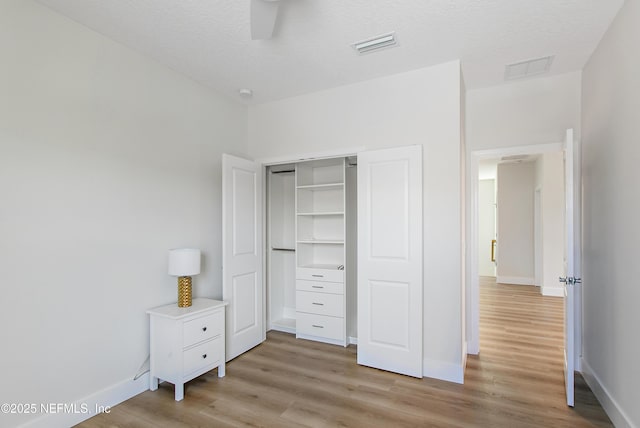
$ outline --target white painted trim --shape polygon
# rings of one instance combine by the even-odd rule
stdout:
[[[447,362],[432,360],[425,358],[423,361],[423,376],[460,384],[464,384],[464,371],[466,363],[466,359],[462,363],[458,364]]]
[[[290,163],[317,159],[343,157],[350,156],[354,156],[367,149],[363,146],[359,146],[357,147],[334,149],[326,151],[297,154],[291,154],[273,157],[257,159],[256,162],[260,163],[263,165],[273,165]]]
[[[535,285],[535,278],[527,277],[522,277],[502,276],[496,276],[496,282],[504,284],[527,285]]]
[[[147,373],[134,381],[130,379],[125,380],[69,404],[69,408],[81,410],[87,408],[86,414],[81,411],[70,413],[51,413],[43,415],[22,425],[22,427],[37,428],[63,428],[76,425],[96,415],[96,408],[103,408],[107,409],[123,402],[149,389],[149,374]]]
[[[358,339],[357,337],[349,336],[348,339],[348,343],[350,344],[357,345],[358,343]]]
[[[464,383],[464,375],[466,371],[467,358],[468,358],[467,342],[463,340],[462,347],[463,345],[462,354],[462,361],[461,365],[462,371],[461,383]]]
[[[466,344],[467,354],[470,355],[479,355],[479,347],[472,347],[477,344],[477,341],[467,340]]]
[[[268,318],[271,314],[267,307],[268,292],[267,288],[268,278],[268,271],[267,266],[271,266],[271,251],[267,250],[266,244],[270,242],[270,228],[268,228],[267,215],[270,205],[270,198],[267,198],[268,192],[268,174],[266,166],[258,164],[262,178],[261,182],[262,186],[261,190],[262,194],[261,218],[262,224],[262,270],[262,315],[263,328],[262,333],[262,342],[266,341],[266,334],[268,330]]]
[[[543,296],[558,297],[564,297],[564,289],[561,287],[543,287],[545,286],[541,287],[542,294]]]
[[[301,339],[319,342],[335,345],[346,347],[348,343],[345,341],[327,338],[311,335],[296,332],[296,339]]]
[[[467,225],[467,229],[470,236],[466,238],[469,244],[466,262],[469,267],[467,282],[470,286],[466,287],[466,319],[470,320],[470,325],[465,326],[468,344],[467,347],[468,352],[474,355],[478,355],[480,350],[479,337],[479,256],[478,252],[479,238],[479,157],[472,155],[473,162],[467,162],[469,170],[466,178],[472,182],[468,187],[470,189],[467,210],[471,218]]]
[[[583,377],[590,388],[611,420],[614,426],[620,428],[624,427],[633,428],[638,428],[624,411],[603,384],[599,378],[585,359],[582,359],[581,364],[583,369],[582,373]]]
[[[486,159],[499,158],[504,156],[523,155],[534,155],[562,151],[564,148],[564,142],[556,142],[558,143],[553,143],[534,145],[518,146],[494,149],[472,151],[472,156],[476,157],[479,159]],[[479,180],[477,176],[475,180]]]

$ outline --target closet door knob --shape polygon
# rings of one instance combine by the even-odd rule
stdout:
[[[207,355],[208,354],[203,354],[202,357],[204,359],[206,359]]]
[[[205,332],[206,332],[207,328],[206,326],[204,327],[202,327],[202,331]]]

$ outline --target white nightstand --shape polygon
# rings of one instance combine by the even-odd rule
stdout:
[[[195,298],[191,307],[180,308],[175,303],[146,311],[150,316],[150,390],[157,390],[159,380],[167,381],[174,384],[176,402],[184,398],[184,383],[217,367],[219,377],[225,377],[225,308],[227,302],[201,298]]]

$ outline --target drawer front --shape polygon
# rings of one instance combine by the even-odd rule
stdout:
[[[302,334],[327,338],[337,340],[344,340],[345,331],[344,326],[344,318],[339,318],[320,315],[301,313],[296,313],[296,330],[298,334]]]
[[[206,342],[184,351],[183,362],[183,377],[186,377],[203,369],[210,366],[214,367],[222,363],[222,352],[223,346],[222,341],[222,337],[219,337]]]
[[[344,295],[300,291],[296,291],[296,311],[301,312],[338,317],[344,317]]]
[[[183,347],[187,347],[195,344],[215,337],[223,333],[224,323],[224,311],[219,311],[215,313],[206,315],[184,322],[183,327]]]
[[[302,291],[307,291],[321,293],[344,294],[344,283],[330,282],[315,281],[303,280],[296,280],[296,289]]]
[[[296,278],[299,279],[317,281],[322,281],[337,282],[344,283],[344,271],[342,270],[318,269],[308,268],[297,268],[296,273]]]

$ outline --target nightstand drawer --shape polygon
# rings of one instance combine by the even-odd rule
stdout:
[[[193,373],[203,369],[208,366],[216,366],[221,362],[222,350],[222,338],[218,336],[218,338],[211,340],[184,351],[183,364],[183,375],[186,377]]]
[[[344,318],[339,318],[327,316],[302,313],[296,313],[296,329],[298,335],[305,335],[316,336],[336,340],[344,340]]]
[[[306,291],[322,293],[340,294],[344,294],[344,283],[315,281],[303,280],[298,279],[296,282],[296,289],[302,291]]]
[[[344,317],[344,295],[301,291],[296,291],[296,311],[301,312],[339,317]]]
[[[184,322],[183,327],[183,346],[186,347],[190,346],[205,340],[213,338],[223,333],[224,323],[224,311],[219,311],[219,312]]]
[[[296,273],[296,278],[299,279],[318,281],[340,282],[343,283],[344,281],[344,270],[321,269],[311,268],[297,268]]]

